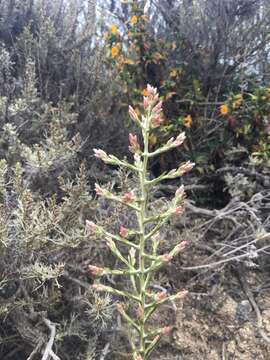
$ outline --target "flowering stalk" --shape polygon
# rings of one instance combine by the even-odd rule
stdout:
[[[162,336],[172,330],[171,325],[160,329],[150,330],[148,324],[149,319],[158,306],[170,300],[182,299],[187,295],[187,291],[183,290],[174,295],[168,295],[164,292],[153,293],[149,291],[151,281],[155,272],[169,262],[185,248],[186,242],[182,242],[173,248],[170,252],[163,254],[158,253],[160,238],[158,231],[167,221],[170,217],[183,214],[184,208],[183,204],[185,195],[183,185],[178,189],[168,208],[161,213],[149,216],[147,212],[149,199],[149,191],[159,182],[165,179],[172,179],[178,177],[191,170],[194,164],[190,162],[180,165],[178,169],[174,169],[152,180],[148,179],[148,167],[149,159],[176,147],[181,145],[185,139],[185,133],[179,134],[176,138],[172,138],[163,146],[153,152],[149,152],[149,138],[151,131],[163,122],[162,111],[162,104],[156,89],[147,85],[147,95],[143,99],[144,114],[140,118],[133,108],[129,106],[129,114],[141,130],[143,141],[143,148],[141,149],[137,135],[129,134],[129,150],[135,155],[133,164],[118,159],[112,155],[107,155],[103,150],[94,149],[96,157],[111,165],[124,166],[134,171],[139,181],[138,193],[133,190],[120,196],[115,195],[96,184],[95,188],[97,195],[122,203],[136,213],[138,229],[128,229],[121,225],[118,235],[110,233],[102,227],[88,220],[86,222],[86,229],[87,233],[91,232],[105,237],[107,244],[114,256],[118,258],[123,265],[121,269],[100,268],[90,264],[89,269],[90,275],[97,278],[110,274],[115,275],[128,276],[131,282],[133,291],[120,290],[97,283],[92,286],[97,291],[105,291],[131,301],[136,307],[136,318],[130,316],[121,303],[116,308],[131,328],[135,330],[136,337],[130,341],[133,353],[133,360],[147,360]],[[129,248],[129,254],[127,258],[123,255],[117,246],[119,242]],[[136,241],[128,240],[131,235],[136,237]],[[148,248],[152,248],[151,252],[145,252]],[[146,246],[150,242],[152,247]]]

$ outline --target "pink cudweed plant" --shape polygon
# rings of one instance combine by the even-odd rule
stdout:
[[[94,149],[95,156],[105,162],[113,165],[125,167],[133,171],[138,180],[139,185],[136,194],[132,191],[127,192],[120,196],[115,195],[106,189],[101,188],[97,183],[95,186],[96,194],[121,203],[128,207],[135,212],[137,219],[137,226],[134,230],[121,226],[118,234],[112,234],[102,227],[97,225],[91,221],[86,221],[87,232],[92,232],[104,235],[107,245],[113,254],[124,265],[119,269],[104,269],[90,264],[88,270],[92,276],[99,277],[107,274],[124,276],[128,277],[132,286],[125,291],[98,283],[92,286],[94,290],[107,292],[123,298],[123,300],[128,301],[135,311],[129,314],[129,306],[125,308],[122,303],[117,303],[116,307],[118,311],[131,328],[135,330],[131,339],[132,356],[133,360],[148,360],[162,336],[167,334],[173,330],[173,326],[167,325],[159,329],[149,330],[148,320],[159,305],[171,300],[183,300],[188,293],[185,289],[173,295],[162,292],[155,293],[150,291],[151,281],[156,271],[161,267],[172,261],[187,245],[186,241],[182,241],[169,252],[161,255],[159,250],[160,238],[159,230],[172,216],[181,215],[184,211],[185,192],[183,185],[178,188],[170,205],[162,213],[148,214],[148,205],[149,194],[160,181],[167,179],[172,179],[181,176],[191,170],[194,164],[189,161],[155,179],[150,179],[148,172],[149,159],[181,145],[185,139],[185,133],[180,133],[176,138],[172,138],[164,145],[152,152],[149,149],[149,137],[153,129],[163,123],[162,105],[156,88],[147,85],[146,95],[143,99],[143,113],[140,117],[130,105],[129,110],[130,117],[140,128],[143,141],[142,151],[136,134],[129,134],[129,149],[135,158],[133,163],[121,160],[112,155],[107,155],[102,149]],[[123,255],[117,244],[123,244],[129,248],[128,255]],[[133,239],[128,238],[132,233]]]

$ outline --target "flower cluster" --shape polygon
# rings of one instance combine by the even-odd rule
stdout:
[[[132,164],[107,154],[102,149],[94,149],[95,156],[106,163],[119,166],[123,166],[133,170],[138,179],[138,189],[128,191],[124,194],[116,195],[95,183],[95,190],[97,195],[119,202],[136,212],[138,227],[130,230],[121,224],[118,234],[109,233],[106,229],[89,220],[86,221],[86,232],[101,235],[105,240],[107,245],[113,254],[122,264],[122,268],[116,269],[111,269],[90,265],[87,272],[94,278],[98,278],[108,274],[126,276],[130,279],[133,290],[121,290],[95,282],[92,288],[98,291],[105,291],[132,302],[135,307],[135,316],[130,315],[124,303],[117,303],[116,307],[121,316],[126,320],[130,327],[136,330],[137,339],[131,339],[134,360],[144,360],[148,359],[153,350],[160,340],[161,336],[167,334],[172,331],[173,327],[169,325],[152,331],[148,330],[147,321],[158,306],[169,300],[182,300],[187,294],[187,290],[182,290],[173,295],[163,292],[153,293],[149,290],[151,278],[156,271],[161,267],[172,261],[187,245],[186,241],[182,241],[169,252],[160,254],[158,250],[160,239],[159,229],[173,216],[180,216],[184,211],[184,205],[185,193],[183,184],[176,190],[175,195],[168,207],[160,214],[148,214],[148,195],[154,185],[163,180],[181,176],[191,170],[194,164],[189,161],[155,179],[149,179],[148,172],[148,165],[149,159],[171,149],[179,146],[185,141],[185,134],[181,133],[175,138],[169,139],[166,144],[152,152],[149,151],[149,140],[153,129],[161,125],[163,121],[162,106],[157,89],[148,84],[143,99],[143,107],[144,113],[141,117],[130,105],[129,110],[130,116],[140,128],[144,146],[141,147],[137,135],[129,133],[129,149],[134,155],[134,163]],[[128,256],[123,255],[118,246],[119,242],[129,248]],[[152,252],[148,253],[149,249],[148,243],[152,243]],[[110,30],[115,32],[116,28]]]

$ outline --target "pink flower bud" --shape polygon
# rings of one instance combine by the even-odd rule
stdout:
[[[180,171],[181,175],[190,171],[191,171],[195,164],[196,163],[190,163],[192,162],[188,161],[187,162],[179,167],[178,171]]]
[[[143,360],[142,356],[141,355],[137,355],[135,358],[135,360]]]
[[[140,151],[140,146],[137,139],[137,135],[133,135],[131,132],[129,135],[129,143],[130,141],[129,149],[132,153],[136,153],[136,152]]]
[[[152,87],[151,85],[147,84],[147,97],[151,99],[149,100],[153,100],[156,97],[157,93],[157,88]]]
[[[147,109],[149,106],[150,102],[148,98],[149,97],[144,97],[143,100],[143,105],[144,109]]]
[[[93,265],[89,265],[88,268],[89,273],[93,276],[98,277],[102,276],[104,272],[104,269]]]
[[[108,159],[108,154],[107,156],[106,152],[101,149],[93,149],[95,154],[95,158],[96,157],[104,161]]]
[[[173,259],[173,256],[171,254],[167,253],[165,255],[164,253],[161,257],[161,260],[164,262],[168,263],[169,262]]]
[[[142,319],[144,316],[144,309],[140,306],[139,306],[136,311],[136,314],[138,318]]]
[[[186,138],[186,136],[184,132],[183,132],[179,134],[176,138],[173,143],[174,143],[174,146],[179,146],[183,143]]]
[[[182,242],[175,246],[174,250],[172,251],[176,254],[177,254],[183,250],[186,246],[187,245],[187,241],[182,241]]]
[[[178,197],[182,198],[184,194],[184,186],[182,185],[176,190],[175,195],[175,197],[179,198]]]
[[[95,190],[96,194],[100,196],[104,195],[104,191],[103,190],[99,185],[100,184],[95,183]]]
[[[158,292],[156,295],[156,299],[157,301],[161,301],[167,298],[167,293],[164,291],[160,291],[162,292]]]
[[[101,284],[93,284],[92,287],[95,291],[100,292],[106,291],[106,286],[105,286]]]
[[[152,108],[152,113],[157,115],[161,113],[162,111],[162,101],[159,101],[161,102],[158,102],[158,104],[154,106],[153,110]]]
[[[132,192],[127,192],[129,193],[125,193],[122,197],[121,199],[123,203],[127,203],[126,204],[134,202],[136,199],[136,197],[134,193]]]
[[[175,295],[175,299],[180,300],[184,298],[188,295],[188,291],[187,290],[183,290],[179,292]]]
[[[160,117],[162,116],[158,114],[156,115],[152,118],[151,122],[154,127],[158,127],[159,126],[164,122],[164,118]]]
[[[130,107],[129,105],[129,114],[130,116],[134,121],[138,122],[140,121],[138,116],[136,112],[131,105]]]
[[[173,212],[173,214],[178,215],[182,215],[184,211],[184,207],[181,205],[177,206],[176,206]]]
[[[121,237],[126,237],[128,235],[129,231],[128,229],[123,226],[121,226],[120,229],[119,233]]]
[[[87,233],[96,233],[99,227],[92,221],[88,220],[86,220],[86,229]]]
[[[173,330],[173,326],[165,326],[162,330],[162,334],[165,335],[169,333]]]
[[[117,311],[121,314],[125,313],[124,312],[124,308],[122,304],[121,303],[117,303],[116,306]]]

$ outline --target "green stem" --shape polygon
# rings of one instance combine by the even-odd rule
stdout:
[[[144,143],[143,162],[142,172],[139,175],[140,188],[141,198],[140,210],[138,213],[138,218],[140,235],[139,252],[140,283],[139,290],[139,296],[141,300],[141,306],[143,313],[146,305],[146,287],[145,260],[145,243],[146,239],[145,230],[145,222],[147,206],[148,196],[148,187],[146,183],[147,177],[148,153],[149,124],[150,120],[150,116],[148,116],[146,127],[143,132]],[[144,359],[145,357],[146,350],[145,335],[145,319],[143,315],[140,322],[140,329],[139,333],[140,341],[140,352]]]

